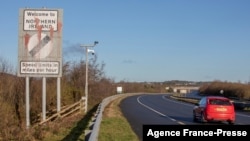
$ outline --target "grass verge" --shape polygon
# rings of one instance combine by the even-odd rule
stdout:
[[[101,122],[99,134],[98,141],[139,141],[139,139],[132,129],[130,125],[126,119],[123,115],[119,106],[120,102],[124,97],[121,97],[109,103],[106,107],[103,113],[102,122]]]

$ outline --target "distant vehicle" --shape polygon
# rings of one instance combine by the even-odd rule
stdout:
[[[200,121],[204,123],[205,122],[210,122],[214,121],[227,122],[230,124],[234,124],[235,122],[235,112],[234,105],[231,100],[225,97],[217,96],[207,96],[202,98],[201,98],[198,104],[195,105],[193,109],[193,119],[195,122]]]

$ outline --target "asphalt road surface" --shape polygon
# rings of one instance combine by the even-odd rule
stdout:
[[[170,98],[168,94],[144,94],[140,95],[132,96],[126,98],[122,101],[121,102],[120,106],[125,117],[126,117],[134,131],[142,141],[143,127],[143,125],[147,124],[148,125],[199,125],[204,123],[194,122],[193,121],[192,114],[192,110],[194,106],[193,104],[177,101]],[[237,110],[236,116],[236,120],[235,124],[248,125],[250,125],[250,116],[248,111],[248,113],[244,112],[238,112]],[[211,124],[229,124],[225,122],[226,123],[208,123]]]

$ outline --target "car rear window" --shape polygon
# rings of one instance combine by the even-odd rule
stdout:
[[[209,104],[214,105],[231,105],[232,104],[229,100],[219,99],[210,99],[209,102]]]

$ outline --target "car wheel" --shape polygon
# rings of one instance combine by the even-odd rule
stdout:
[[[234,125],[235,122],[233,121],[229,121],[227,122],[231,125]]]
[[[197,118],[195,112],[193,112],[193,121],[196,122],[199,120]]]
[[[205,118],[205,117],[204,113],[201,113],[201,121],[202,123],[206,123],[207,121]]]

